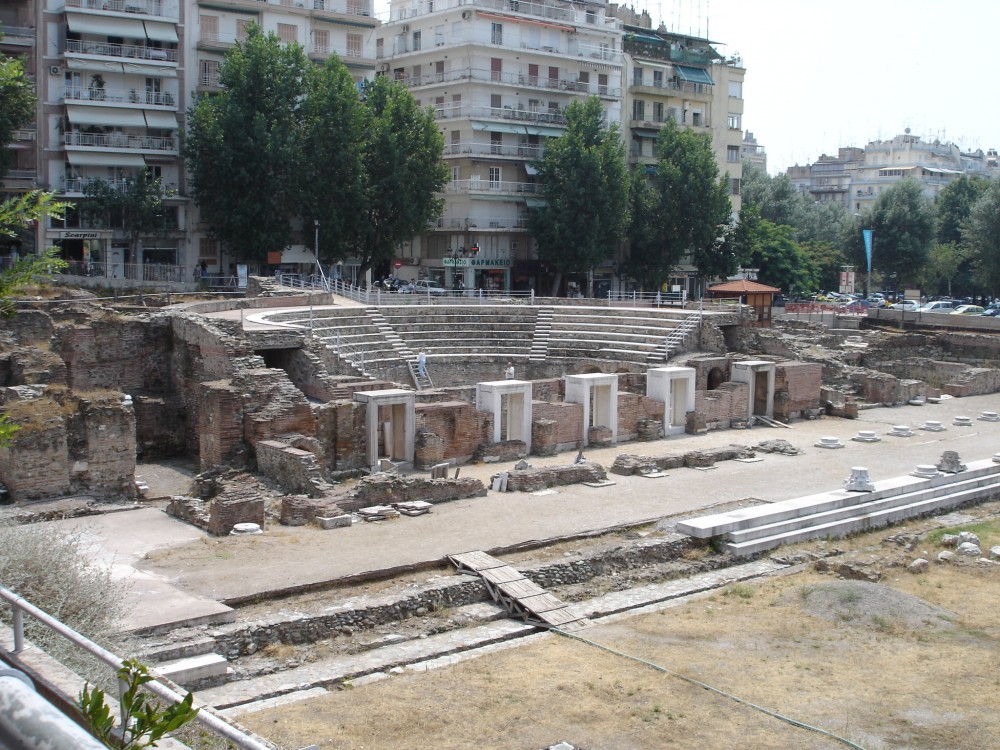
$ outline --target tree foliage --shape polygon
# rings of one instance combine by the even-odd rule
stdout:
[[[937,241],[943,245],[949,243],[958,244],[962,242],[962,227],[969,219],[974,205],[983,195],[990,183],[986,177],[979,175],[963,175],[945,186],[937,196],[935,203],[937,222]]]
[[[723,241],[732,210],[728,195],[728,179],[724,174],[720,176],[714,155],[710,136],[690,129],[680,129],[671,118],[659,133],[656,148],[658,161],[650,182],[654,198],[654,211],[634,220],[651,222],[653,234],[660,238],[658,265],[675,264],[688,255],[702,278],[728,275],[735,270],[736,260],[731,244]],[[640,267],[646,261],[633,257],[631,262]]]
[[[246,39],[229,50],[219,72],[220,93],[200,98],[190,110],[185,154],[192,177],[192,189],[204,219],[236,259],[265,262],[269,251],[281,250],[296,241],[314,245],[314,222],[320,222],[320,258],[327,261],[355,255],[362,260],[362,272],[375,263],[391,260],[397,246],[439,215],[443,203],[436,195],[446,184],[448,171],[441,159],[444,143],[430,110],[421,110],[405,86],[381,76],[366,87],[361,98],[346,67],[335,55],[319,70],[309,62],[300,45],[286,44],[252,24]]]
[[[190,110],[185,152],[191,176],[191,189],[205,219],[234,256],[242,260],[265,261],[268,252],[282,249],[292,242],[290,218],[298,213],[298,200],[302,186],[301,111],[309,62],[299,44],[282,44],[274,34],[265,35],[256,24],[249,25],[247,38],[230,48],[219,72],[220,93],[198,99]]]
[[[13,140],[15,131],[31,123],[34,119],[36,99],[33,91],[33,87],[25,72],[22,60],[0,55],[0,179],[4,176],[14,162],[15,152],[5,147]]]
[[[624,150],[617,124],[607,125],[600,100],[595,96],[582,101],[573,101],[566,109],[566,132],[547,142],[544,156],[538,163],[539,180],[542,184],[545,204],[530,210],[530,229],[537,243],[539,259],[558,269],[554,285],[558,287],[563,272],[589,270],[613,256],[623,238],[629,219],[629,183]]]
[[[952,285],[955,278],[968,258],[968,251],[962,246],[954,242],[942,243],[934,242],[930,249],[927,263],[924,270],[922,287],[929,288],[944,286],[948,296],[952,296]]]
[[[794,230],[790,227],[777,225],[765,220],[761,220],[756,230],[757,238],[748,263],[759,270],[757,276],[760,282],[782,289],[786,294],[797,295],[807,294],[818,287],[819,279],[819,268],[808,253],[804,252],[793,238]]]
[[[995,297],[1000,291],[1000,182],[993,180],[972,208],[969,218],[964,227],[962,238],[972,258],[978,279],[984,291]]]
[[[89,199],[86,209],[91,222],[98,226],[122,226],[127,234],[131,253],[134,259],[140,236],[161,234],[172,228],[170,217],[164,201],[171,193],[164,188],[160,180],[147,168],[139,171],[135,178],[127,181],[124,187],[118,187],[104,180],[93,180],[86,185],[84,192]]]
[[[935,218],[933,208],[922,192],[920,184],[912,179],[904,179],[881,193],[873,206],[855,221],[850,240],[853,258],[862,269],[867,268],[861,229],[872,229],[874,234],[873,267],[894,279],[895,288],[901,288],[902,282],[916,279],[927,261],[931,244],[935,235]]]
[[[443,200],[436,195],[447,184],[448,170],[442,159],[444,141],[430,108],[420,109],[405,85],[380,75],[365,88],[363,100],[365,137],[362,153],[364,168],[364,208],[352,248],[355,255],[362,260],[361,275],[370,267],[390,261],[398,245],[425,228],[428,222],[438,217],[443,209]]]

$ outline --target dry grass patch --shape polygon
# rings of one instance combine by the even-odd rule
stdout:
[[[812,573],[749,584],[735,584],[707,597],[655,614],[590,628],[583,634],[595,641],[660,664],[797,719],[847,737],[869,750],[962,748],[968,750],[992,748],[1000,732],[1000,715],[995,711],[1000,634],[994,613],[1000,590],[999,570],[936,566],[925,576],[902,574],[859,594],[858,584]],[[315,742],[322,748],[539,748],[563,739],[588,748],[843,748],[843,744],[792,726],[677,679],[578,642],[549,635],[532,644],[427,673],[413,673],[245,718],[246,723],[293,749]],[[822,605],[815,592],[829,588],[824,616],[809,611]],[[838,617],[836,613],[854,608],[859,617]]]

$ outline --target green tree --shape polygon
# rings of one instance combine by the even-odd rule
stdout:
[[[969,252],[973,261],[979,283],[985,292],[995,297],[1000,291],[1000,182],[993,180],[974,206],[962,232],[963,241]]]
[[[825,290],[837,290],[839,285],[839,276],[842,266],[849,265],[847,257],[839,245],[823,241],[800,242],[800,248],[808,257],[817,270],[816,284],[812,289],[806,290],[810,293]]]
[[[935,288],[943,285],[948,296],[952,296],[953,281],[961,270],[964,263],[968,260],[969,254],[966,248],[954,242],[942,243],[933,243],[929,252],[928,261],[924,269],[922,287],[927,288]]]
[[[36,99],[33,91],[33,87],[24,70],[23,62],[19,59],[0,55],[0,179],[4,176],[14,162],[15,152],[5,147],[13,140],[15,131],[31,123],[34,119]]]
[[[660,238],[662,263],[675,263],[688,255],[702,278],[728,275],[736,270],[737,260],[732,243],[724,242],[732,208],[728,196],[728,177],[720,174],[715,160],[710,136],[686,128],[681,130],[671,118],[659,133],[656,149],[658,161],[650,182],[655,198],[654,214],[634,217],[633,221],[650,222],[654,234]],[[641,264],[642,258],[633,258],[632,263]]]
[[[302,147],[302,124],[307,72],[312,67],[299,44],[282,44],[274,33],[265,35],[257,25],[251,23],[244,41],[236,43],[228,52],[219,72],[220,93],[199,98],[188,112],[189,123],[184,151],[191,177],[192,192],[204,218],[232,255],[242,260],[265,262],[268,252],[283,249],[293,240],[290,218],[300,214],[303,166],[306,156]],[[310,189],[321,191],[323,185],[311,185]],[[330,122],[331,130],[339,124]]]
[[[360,276],[371,267],[388,263],[402,242],[414,236],[440,215],[445,202],[436,194],[444,189],[448,179],[448,170],[442,159],[444,139],[437,127],[432,108],[421,109],[405,86],[384,76],[379,76],[366,87],[363,94],[365,139],[363,149],[364,175],[364,209],[352,240],[352,251],[361,261]]]
[[[849,240],[854,261],[864,270],[867,266],[861,229],[872,229],[874,240],[872,266],[892,278],[896,289],[902,288],[902,282],[916,279],[927,261],[931,244],[935,235],[935,220],[933,207],[923,195],[920,183],[910,178],[901,181],[881,193],[873,206],[854,222]]]
[[[128,236],[130,257],[135,259],[140,237],[161,235],[174,227],[172,218],[164,201],[172,192],[165,190],[160,179],[147,168],[139,171],[136,177],[127,181],[122,188],[103,180],[93,180],[84,187],[84,194],[90,199],[85,209],[93,223],[105,227],[121,226]]]
[[[629,191],[629,211],[632,218],[627,234],[629,255],[622,270],[624,274],[641,281],[642,288],[659,289],[683,255],[662,241],[653,218],[657,215],[659,208],[658,194],[654,191],[644,170],[640,168],[633,171]]]
[[[567,127],[562,135],[547,142],[544,156],[537,164],[545,204],[532,209],[530,213],[531,232],[537,243],[539,259],[556,269],[552,294],[557,294],[564,272],[587,271],[613,256],[623,238],[629,222],[629,178],[625,163],[625,154],[617,123],[607,125],[600,100],[596,97],[571,102],[565,111]]]
[[[304,187],[301,208],[305,230],[303,236],[308,246],[313,246],[316,233],[308,230],[318,220],[321,232],[319,257],[327,261],[344,259],[353,249],[352,239],[358,236],[360,223],[364,214],[364,164],[362,150],[365,134],[365,122],[353,78],[344,64],[334,55],[324,66],[311,69],[306,78],[307,95],[302,106],[303,149],[308,158],[302,160],[301,183]]]
[[[788,176],[784,174],[774,177],[769,176],[761,167],[744,161],[741,185],[742,205],[752,204],[757,206],[761,218],[774,224],[790,226],[797,229],[801,226],[808,206],[811,202],[806,199],[803,194],[797,191]]]
[[[788,295],[805,295],[817,288],[819,277],[819,268],[808,254],[802,250],[793,238],[793,228],[786,226],[780,226],[762,219],[756,229],[757,239],[752,253],[749,259],[749,264],[758,269],[758,280],[763,283],[780,288]]]
[[[937,217],[937,241],[943,245],[950,243],[957,244],[962,242],[962,228],[969,218],[974,206],[990,184],[989,178],[979,175],[963,175],[945,186],[937,196],[934,204]]]

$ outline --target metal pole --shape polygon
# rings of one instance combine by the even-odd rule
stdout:
[[[3,747],[21,750],[46,750],[50,748],[72,748],[76,750],[101,750],[105,746],[36,692],[27,677],[17,670],[3,668],[0,672],[0,743]]]
[[[12,622],[14,638],[14,653],[21,653],[24,649],[24,634],[23,611],[16,605],[12,603]]]

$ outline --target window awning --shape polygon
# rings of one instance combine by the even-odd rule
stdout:
[[[178,128],[177,120],[175,114],[171,112],[144,110],[143,112],[147,126],[151,128],[175,130]]]
[[[658,137],[660,130],[655,128],[643,127],[634,127],[629,130],[635,135],[646,138],[654,138]]]
[[[472,123],[474,131],[496,132],[523,135],[534,135],[554,137],[558,137],[564,133],[564,129],[550,126],[544,126],[526,123],[522,124],[502,123],[474,120]]]
[[[531,176],[536,176],[538,173],[538,169],[530,164],[525,164],[525,169],[527,174]]]
[[[705,69],[679,65],[674,65],[675,69],[679,77],[686,82],[714,85],[714,81]]]
[[[103,36],[117,36],[135,39],[143,39],[147,37],[142,20],[107,16],[91,16],[67,12],[67,24],[71,32],[93,34]]]
[[[660,44],[666,44],[665,40],[659,37],[638,33],[628,33],[624,36],[628,39],[633,39],[637,41],[657,43]]]
[[[146,121],[143,115],[142,110],[91,106],[67,106],[67,114],[72,124],[130,127],[146,127]]]
[[[547,203],[546,199],[542,198],[534,197],[525,197],[524,199],[528,208],[536,208],[545,206]]]
[[[93,60],[86,60],[67,57],[66,62],[67,67],[72,70],[83,70],[107,73],[117,73],[122,71],[122,67],[121,63],[106,62]]]
[[[68,151],[67,158],[70,164],[84,166],[110,166],[141,167],[145,166],[145,160],[141,155],[110,152],[90,152]]]
[[[179,41],[175,26],[174,24],[145,20],[143,23],[145,27],[145,36],[149,39],[164,42],[171,42],[176,43]]]

